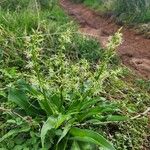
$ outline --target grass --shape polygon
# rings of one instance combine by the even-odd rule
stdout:
[[[84,4],[93,8],[98,11],[104,12],[110,12],[114,15],[116,16],[117,20],[121,21],[127,24],[140,23],[146,23],[150,21],[150,16],[149,12],[150,4],[147,0],[129,0],[125,1],[121,0],[116,1],[110,0],[106,1],[100,0],[101,1],[96,0],[92,1],[88,0],[84,0],[83,2]]]
[[[145,81],[141,79],[137,80],[131,76],[132,74],[118,62],[116,64],[117,57],[115,53],[115,49],[120,43],[122,38],[119,32],[111,38],[109,45],[105,50],[100,47],[98,42],[77,33],[77,25],[69,19],[57,3],[53,7],[49,6],[49,10],[44,4],[39,2],[37,7],[36,1],[32,1],[32,5],[28,2],[12,0],[13,4],[7,1],[3,5],[0,15],[0,77],[1,81],[0,88],[1,110],[0,119],[0,149],[5,150],[14,149],[24,150],[51,149],[81,149],[85,150],[105,149],[129,150],[130,149],[139,150],[140,148],[149,147],[149,132],[148,127],[149,121],[146,114],[135,119],[131,119],[144,111],[150,106],[149,86],[149,82]],[[131,79],[127,83],[127,78]]]

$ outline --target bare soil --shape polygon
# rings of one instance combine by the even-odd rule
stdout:
[[[114,20],[111,19],[111,17],[107,17],[99,13],[92,10],[81,4],[76,4],[72,2],[70,1],[72,0],[60,0],[60,4],[68,14],[74,18],[79,24],[80,25],[80,29],[79,29],[83,34],[92,36],[97,38],[103,47],[105,47],[107,43],[109,36],[113,35],[121,26],[117,25]],[[142,35],[138,35],[134,30],[130,28],[124,27],[122,31],[123,35],[123,41],[119,48],[118,48],[117,52],[122,61],[122,63],[131,69],[137,74],[143,77],[144,78],[150,79],[150,39],[145,39]]]

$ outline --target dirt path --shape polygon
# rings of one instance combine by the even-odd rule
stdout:
[[[116,25],[109,17],[109,19],[104,17],[81,4],[75,4],[70,1],[72,0],[60,0],[61,5],[69,15],[73,17],[80,25],[80,31],[85,34],[93,36],[99,39],[100,43],[104,46],[106,45],[108,37],[116,32],[120,27],[121,26]],[[146,39],[141,36],[136,34],[135,32],[130,29],[126,28],[124,28],[122,32],[123,32],[123,42],[117,51],[123,63],[124,64],[135,71],[137,73],[145,78],[146,78],[150,79],[150,40]]]

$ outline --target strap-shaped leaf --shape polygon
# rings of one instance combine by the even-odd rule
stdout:
[[[62,125],[63,122],[69,119],[69,115],[65,115],[59,114],[58,117],[52,117],[54,116],[49,117],[45,123],[44,124],[41,130],[41,137],[42,147],[44,148],[45,137],[46,137],[47,132],[53,129],[57,129],[58,127]]]
[[[7,133],[1,138],[0,139],[0,143],[4,140],[10,137],[10,136],[18,134],[18,133],[27,132],[31,129],[30,128],[29,126],[25,126],[19,129],[17,129],[11,130]]]
[[[58,143],[66,136],[69,131],[71,127],[71,124],[67,124],[64,128],[64,129],[61,136],[60,137],[58,141]]]
[[[79,144],[74,140],[72,145],[71,150],[81,150]]]
[[[107,120],[108,121],[127,121],[129,118],[127,116],[115,115],[108,115]]]
[[[9,90],[8,99],[9,100],[15,103],[20,107],[26,111],[26,113],[30,115],[37,114],[37,109],[30,104],[28,98],[25,93],[25,92],[19,89],[12,88]]]
[[[98,145],[103,148],[106,149],[111,150],[115,150],[115,149],[110,142],[106,140],[103,136],[93,131],[85,129],[73,128],[71,128],[70,133],[70,134],[74,136],[74,139],[81,141],[92,143]]]
[[[44,149],[44,144],[46,135],[48,131],[55,128],[57,119],[53,117],[49,117],[45,123],[44,124],[41,130],[41,138],[42,146]]]
[[[100,114],[104,113],[108,113],[117,111],[118,109],[113,106],[111,108],[111,105],[101,105],[103,106],[98,106],[91,108],[90,107],[87,111],[87,109],[81,112],[80,117],[79,115],[79,120],[82,121],[86,119],[91,117],[91,116]]]

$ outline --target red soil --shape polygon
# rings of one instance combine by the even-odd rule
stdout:
[[[65,9],[67,13],[75,19],[80,25],[80,31],[84,34],[93,36],[97,38],[100,42],[102,46],[105,46],[107,42],[109,36],[113,35],[120,27],[120,26],[115,23],[112,19],[103,16],[86,7],[81,4],[75,4],[73,3],[69,0],[60,0],[60,2],[61,6]],[[135,71],[137,74],[145,78],[150,79],[150,39],[146,39],[142,36],[137,34],[131,29],[124,27],[122,31],[123,35],[123,42],[118,49],[117,52],[121,59],[123,64]]]

